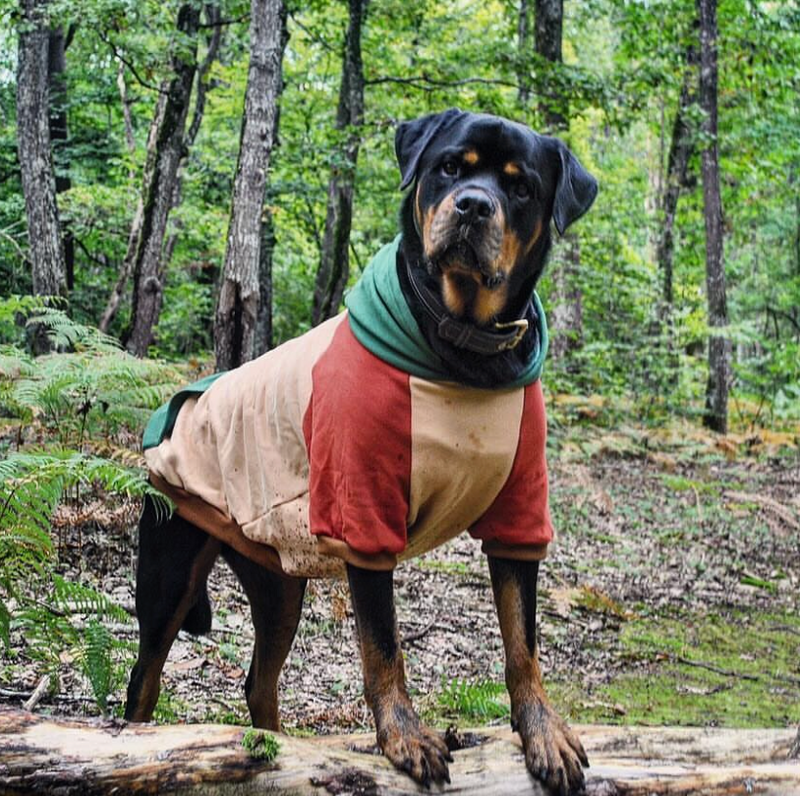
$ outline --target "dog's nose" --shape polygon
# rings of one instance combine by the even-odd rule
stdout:
[[[477,189],[471,189],[467,188],[459,193],[455,201],[455,207],[461,221],[468,223],[484,221],[492,216],[495,211],[495,206],[491,197],[484,191]]]

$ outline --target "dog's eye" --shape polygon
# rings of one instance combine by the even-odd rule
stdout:
[[[457,176],[459,169],[459,167],[456,161],[451,159],[443,161],[442,170],[445,175],[450,176]]]
[[[514,188],[514,192],[517,198],[524,200],[529,198],[531,194],[531,190],[527,184],[523,182],[517,182]]]

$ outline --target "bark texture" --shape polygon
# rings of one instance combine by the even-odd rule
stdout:
[[[553,332],[550,351],[555,359],[562,358],[581,345],[583,328],[582,293],[579,285],[580,255],[579,240],[575,234],[568,232],[559,246],[553,264],[553,291],[551,299],[550,321]],[[563,62],[562,51],[563,21],[563,0],[535,0],[535,49],[539,62],[553,65],[542,71],[536,80],[539,108],[548,131],[557,134],[567,130],[566,100],[557,84],[556,71]]]
[[[179,164],[183,155],[185,127],[196,66],[197,35],[201,7],[191,2],[179,6],[177,21],[177,39],[171,58],[171,77],[163,82],[156,108],[144,172],[140,218],[135,218],[133,228],[141,224],[134,244],[132,227],[129,251],[132,255],[133,289],[132,324],[126,343],[129,350],[137,356],[145,356],[153,340],[153,329],[160,315],[163,293],[163,249],[169,213],[173,205]]]
[[[161,726],[55,720],[16,710],[1,710],[0,715],[0,792],[19,794],[170,794],[306,794],[337,793],[398,795],[419,790],[384,758],[374,754],[374,735],[299,738],[279,736],[280,752],[272,765],[252,759],[242,747],[244,728],[219,725],[179,725]],[[728,796],[745,793],[782,795],[800,792],[800,767],[786,758],[794,730],[728,730],[697,728],[594,727],[577,727],[591,761],[586,784],[586,796],[650,796],[699,793],[709,796]],[[453,785],[444,785],[439,792],[476,796],[544,796],[544,791],[526,772],[518,736],[503,728],[484,728],[460,735],[474,744],[468,748],[454,749],[450,771]]]
[[[34,294],[45,296],[66,296],[65,267],[56,197],[56,186],[51,147],[48,92],[49,86],[48,56],[50,33],[48,27],[46,0],[21,0],[21,22],[19,34],[16,101],[18,150],[22,185],[25,202]]]
[[[234,181],[231,212],[224,265],[215,313],[214,334],[217,371],[233,368],[253,358],[259,299],[259,275],[262,217],[264,210],[265,189],[271,151],[275,140],[278,98],[282,81],[281,69],[285,39],[284,35],[286,10],[281,0],[252,0],[250,31],[250,60],[240,140],[240,149]]]
[[[344,144],[337,160],[342,165],[334,165],[328,185],[326,219],[319,267],[316,279],[312,312],[312,323],[316,325],[337,314],[349,275],[349,249],[356,168],[364,113],[364,77],[361,50],[361,34],[367,11],[368,0],[349,0],[349,20],[345,43],[342,77],[335,129],[344,132]]]
[[[674,224],[681,189],[686,183],[688,163],[693,150],[692,132],[689,117],[691,108],[697,101],[696,81],[697,53],[695,47],[688,47],[687,52],[687,67],[684,74],[672,132],[668,157],[666,183],[662,200],[663,224],[656,250],[656,259],[662,279],[662,300],[667,307],[671,307],[673,303]]]
[[[253,353],[254,358],[273,348],[273,317],[272,313],[273,297],[273,263],[276,244],[275,229],[272,210],[267,206],[261,225],[261,235],[259,259],[259,299]]]
[[[531,86],[529,62],[530,34],[530,0],[520,0],[518,9],[517,32],[517,54],[519,65],[517,71],[518,93],[518,102],[524,110],[530,101],[530,90]]]
[[[69,171],[70,163],[63,146],[68,141],[68,127],[67,110],[68,100],[66,78],[66,56],[67,38],[61,25],[49,30],[48,47],[49,122],[49,126],[54,165],[56,195],[71,189]],[[71,291],[74,285],[75,245],[74,238],[68,224],[64,223],[62,227],[62,242],[64,258],[65,279],[67,290]]]
[[[704,425],[720,433],[727,433],[728,395],[731,376],[731,344],[728,338],[714,334],[713,329],[727,326],[728,320],[723,247],[722,208],[720,190],[717,113],[717,35],[716,0],[697,0],[697,9],[700,22],[700,65],[699,98],[704,114],[702,128],[706,142],[702,151],[702,173],[706,242],[706,282],[708,306],[708,322],[712,330],[709,342],[709,374],[706,391],[706,403]]]
[[[535,0],[535,51],[543,60],[560,66],[563,62],[562,52],[563,0]],[[562,130],[567,127],[566,101],[552,76],[557,67],[549,69],[537,78],[537,88],[540,109],[547,128],[554,131]]]

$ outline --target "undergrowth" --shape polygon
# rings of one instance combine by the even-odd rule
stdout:
[[[125,656],[126,646],[114,637],[109,624],[130,622],[129,615],[102,592],[58,575],[52,520],[60,505],[78,506],[90,496],[119,496],[130,501],[151,493],[165,512],[169,507],[146,480],[137,456],[118,437],[139,432],[146,417],[174,388],[181,375],[174,369],[157,362],[138,360],[125,353],[113,339],[92,328],[72,321],[65,313],[30,300],[10,299],[0,300],[0,448],[6,456],[0,463],[0,639],[10,655],[12,634],[16,634],[15,654],[35,663],[41,675],[51,674],[54,683],[64,661],[75,662],[85,676],[100,711],[107,713],[109,695],[118,680],[118,660]],[[26,352],[19,317],[27,314],[29,327],[44,328],[56,353],[35,357]]]

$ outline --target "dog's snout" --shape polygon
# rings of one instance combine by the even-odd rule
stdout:
[[[456,198],[455,203],[456,210],[461,220],[468,223],[484,221],[492,216],[495,211],[495,204],[491,197],[484,191],[476,188],[470,189],[468,188],[461,191]]]

